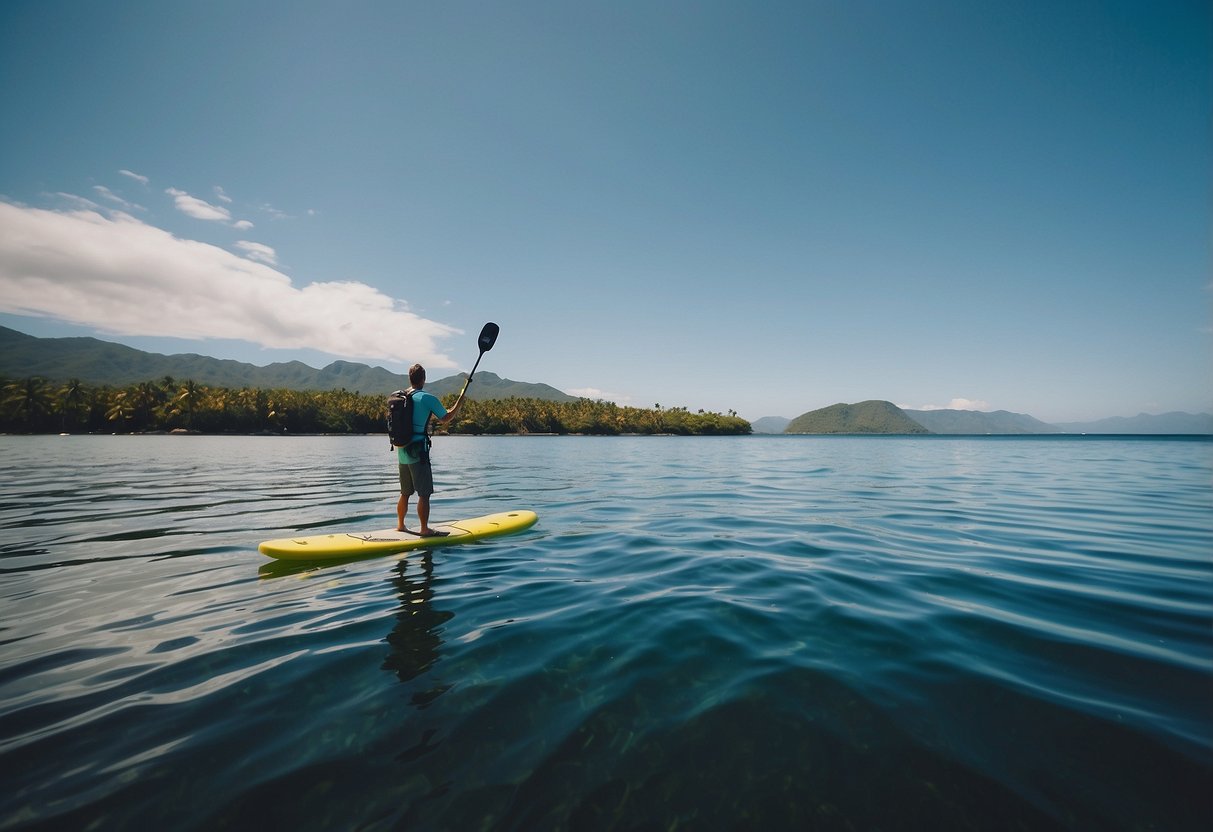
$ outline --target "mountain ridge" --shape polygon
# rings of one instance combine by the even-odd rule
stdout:
[[[1163,414],[1152,414],[1142,413],[1132,417],[1111,417],[1089,422],[1079,422],[1059,423],[1054,426],[1066,433],[1109,434],[1193,435],[1213,434],[1213,414],[1194,414],[1178,411],[1173,411]]]
[[[767,434],[776,434],[783,433],[786,427],[791,421],[788,417],[768,416],[757,419],[750,423],[754,433]]]
[[[855,429],[854,416],[841,408],[857,408],[874,402],[865,402],[854,405],[835,405],[809,412],[789,421],[780,417],[765,417],[752,423],[755,433],[816,433],[825,434],[848,433],[918,433],[904,430],[904,424],[892,417],[891,407],[923,428],[923,432],[938,435],[1058,435],[1062,434],[1129,435],[1213,435],[1213,414],[1190,414],[1179,411],[1156,415],[1142,413],[1134,417],[1113,417],[1091,422],[1047,423],[1028,415],[1003,410],[991,412],[943,409],[926,411],[903,409],[882,401],[881,416],[875,418],[887,419],[883,429]],[[779,430],[780,422],[786,426]]]
[[[347,390],[355,392],[388,392],[410,386],[407,376],[378,367],[337,359],[319,370],[299,361],[277,362],[261,366],[229,359],[219,359],[192,353],[164,355],[90,337],[41,338],[0,326],[0,376],[17,379],[35,376],[62,383],[74,378],[90,384],[121,386],[170,376],[204,385],[233,388],[284,388],[304,391]],[[473,401],[517,397],[570,403],[578,398],[546,384],[508,380],[487,371],[479,371],[467,394]],[[463,373],[427,383],[427,389],[440,397],[460,390],[468,374]]]
[[[936,434],[971,435],[991,434],[1008,435],[1060,433],[1060,429],[1028,415],[1002,410],[992,412],[948,409],[922,410],[903,409],[905,414],[931,432]]]

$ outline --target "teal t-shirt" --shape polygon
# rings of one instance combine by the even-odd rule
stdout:
[[[448,414],[440,399],[424,391],[420,390],[413,393],[413,433],[412,440],[424,439],[427,424],[431,414],[441,419]],[[397,447],[398,460],[399,464],[413,464],[419,461],[420,455],[409,455],[403,447]]]

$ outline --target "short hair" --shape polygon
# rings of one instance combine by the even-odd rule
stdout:
[[[409,368],[408,375],[410,383],[413,387],[417,387],[424,383],[426,374],[423,366],[418,363]]]

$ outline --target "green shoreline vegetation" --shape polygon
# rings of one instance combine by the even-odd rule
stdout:
[[[76,380],[57,385],[35,376],[21,380],[0,379],[0,433],[146,433],[180,431],[214,434],[385,434],[386,395],[367,395],[342,389],[327,391],[211,387],[167,377],[125,386],[89,385]],[[517,397],[486,400],[466,400],[459,420],[444,427],[441,432],[453,434],[718,435],[749,435],[751,424],[734,413],[692,412],[683,407],[642,409],[587,399],[564,402]],[[442,398],[448,409],[458,396],[451,394]]]

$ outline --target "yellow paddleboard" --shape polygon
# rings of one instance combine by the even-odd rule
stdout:
[[[431,524],[435,530],[449,533],[445,536],[422,538],[414,532],[399,532],[394,529],[368,532],[333,533],[323,535],[290,537],[261,542],[258,548],[261,553],[273,558],[308,561],[387,554],[410,550],[465,543],[525,530],[537,522],[537,513],[527,510],[518,510],[440,524]]]

